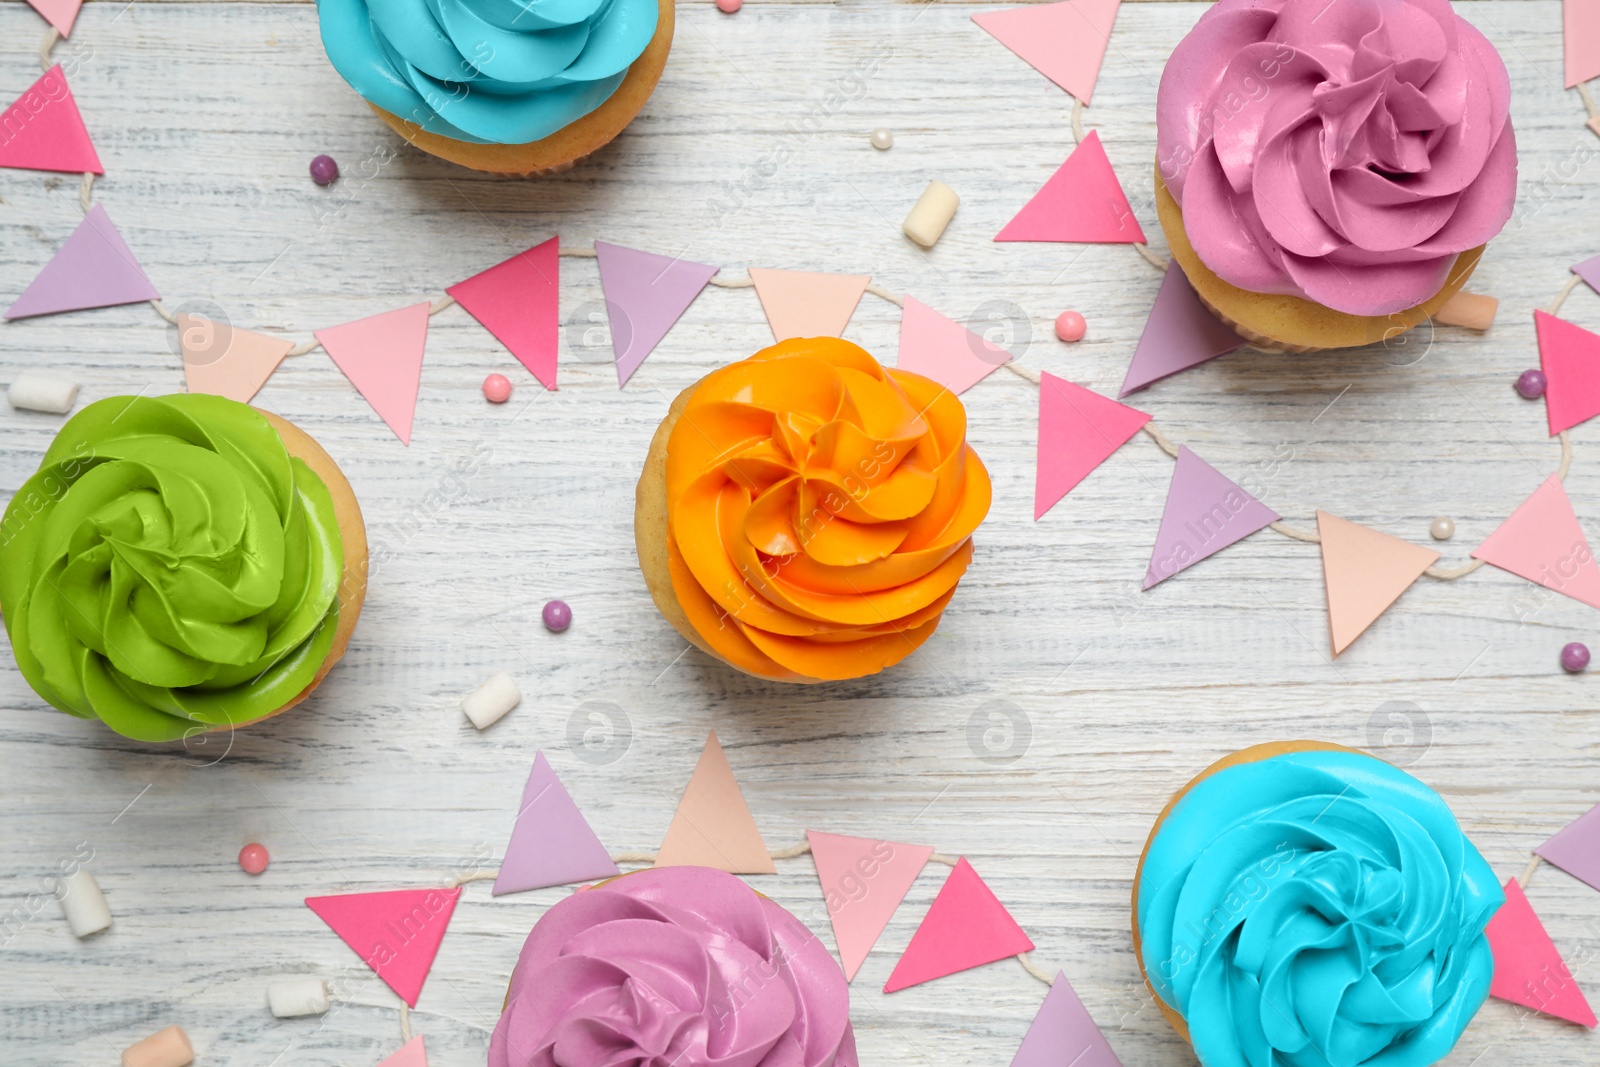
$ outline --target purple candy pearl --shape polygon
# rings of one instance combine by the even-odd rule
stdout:
[[[569,627],[572,620],[572,610],[563,600],[553,600],[546,603],[542,610],[542,620],[545,627],[552,632],[563,632]]]
[[[1560,655],[1561,668],[1570,673],[1578,673],[1584,671],[1590,662],[1590,652],[1585,644],[1577,642],[1573,642],[1564,646]]]
[[[1518,393],[1525,399],[1533,400],[1544,395],[1547,385],[1547,378],[1541,370],[1535,369],[1530,369],[1523,372],[1516,381],[1515,386]]]
[[[325,154],[314,157],[310,164],[310,174],[314,182],[320,186],[326,186],[334,182],[339,177],[339,169],[335,159]]]

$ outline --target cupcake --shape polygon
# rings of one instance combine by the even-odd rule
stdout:
[[[367,548],[361,515],[349,484],[331,458],[307,434],[281,418],[219,396],[181,393],[161,398],[112,397],[87,406],[64,425],[33,476],[18,489],[0,522],[0,607],[18,667],[35,692],[57,709],[82,718],[98,718],[117,733],[142,741],[168,741],[266,719],[306,699],[345,651],[363,602]]]
[[[1174,50],[1157,91],[1157,213],[1175,258],[1205,305],[1247,339],[1265,348],[1298,351],[1357,346],[1393,337],[1426,320],[1460,289],[1513,210],[1517,171],[1508,75],[1495,48],[1442,0],[1219,0]]]
[[[553,1067],[557,1064],[668,1064],[683,1067],[858,1067],[846,983],[842,970],[818,938],[795,917],[730,874],[702,867],[672,867],[639,871],[578,892],[557,903],[534,925],[513,971],[505,1006],[489,1044],[488,1067]]]
[[[333,66],[392,129],[421,150],[475,170],[514,175],[533,175],[564,170],[614,139],[642,108],[662,75],[673,36],[674,0],[436,0],[317,0],[322,39]]]
[[[1160,1009],[1206,1067],[1277,1067],[1281,1065],[1425,1067],[1445,1058],[1488,994],[1494,963],[1484,928],[1504,900],[1498,882],[1438,794],[1409,775],[1370,755],[1322,742],[1298,741],[1258,745],[1214,763],[1170,801],[1150,833],[1135,876],[1132,930],[1136,958]]]
[[[965,410],[956,395],[921,375],[882,367],[862,348],[834,337],[786,340],[711,374],[678,395],[654,436],[637,489],[635,532],[641,567],[655,604],[681,635],[708,654],[754,676],[796,682],[850,679],[875,673],[904,659],[932,635],[973,555],[972,536],[992,501],[988,473],[965,439]]]

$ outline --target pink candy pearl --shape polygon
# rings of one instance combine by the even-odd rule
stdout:
[[[262,844],[252,842],[244,846],[239,853],[238,860],[240,867],[247,873],[253,875],[259,875],[267,869],[270,858],[267,850]]]
[[[505,403],[510,397],[512,393],[512,385],[508,378],[500,374],[490,374],[483,381],[482,390],[486,399],[492,403],[498,404]]]
[[[716,0],[716,5],[719,10],[726,14],[733,14],[740,10],[742,4],[742,0]]]
[[[1069,310],[1061,313],[1055,321],[1055,333],[1061,341],[1070,343],[1080,341],[1086,334],[1086,322],[1082,314]]]

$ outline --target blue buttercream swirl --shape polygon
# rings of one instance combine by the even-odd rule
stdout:
[[[338,72],[370,103],[439,135],[471,143],[524,144],[539,140],[597,109],[612,95],[654,35],[659,17],[658,0],[317,0],[321,32],[326,51]]]
[[[1136,890],[1135,905],[1144,969],[1157,995],[1186,1019],[1195,1053],[1204,1067],[1425,1067],[1445,1058],[1488,993],[1494,964],[1484,928],[1505,898],[1492,872],[1436,791],[1379,759],[1353,752],[1315,749],[1232,766],[1206,777],[1182,797],[1152,835]]]

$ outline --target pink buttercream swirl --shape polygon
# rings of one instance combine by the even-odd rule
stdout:
[[[1494,47],[1443,0],[1219,0],[1176,48],[1164,71],[1158,94],[1158,157],[1162,178],[1183,210],[1184,227],[1199,258],[1225,281],[1252,292],[1293,294],[1353,315],[1383,315],[1415,306],[1441,290],[1457,254],[1487,242],[1509,219],[1515,198],[1517,159],[1509,112],[1510,82]]]
[[[576,893],[552,907],[533,928],[512,975],[507,1005],[489,1044],[488,1067],[858,1067],[854,1039],[848,1015],[848,988],[840,967],[821,942],[799,920],[731,875],[697,866],[646,870]]]

